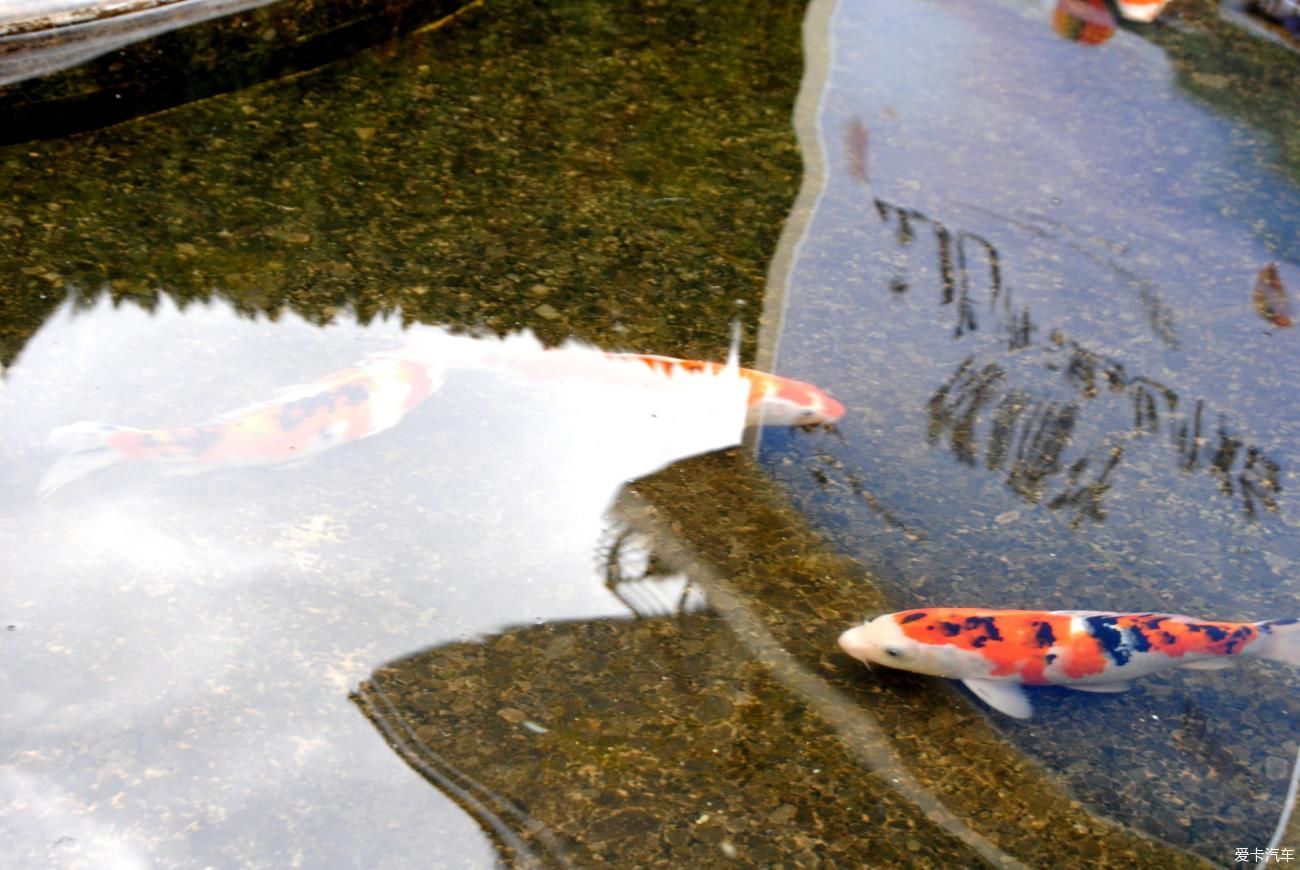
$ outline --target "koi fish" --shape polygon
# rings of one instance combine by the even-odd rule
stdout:
[[[813,384],[738,366],[737,338],[726,363],[684,359],[652,354],[616,353],[576,344],[547,348],[530,335],[523,334],[492,342],[461,336],[433,336],[439,351],[454,367],[490,371],[534,382],[588,380],[615,387],[660,389],[668,391],[685,390],[737,378],[747,386],[745,426],[811,426],[832,424],[842,418],[846,410],[840,402]]]
[[[855,659],[924,674],[959,680],[988,705],[1012,717],[1029,718],[1033,711],[1022,685],[1056,685],[1084,691],[1108,693],[1127,691],[1132,679],[1176,667],[1212,670],[1232,666],[1236,656],[1262,657],[1300,667],[1300,620],[1293,618],[1248,622],[1205,621],[1184,616],[1152,613],[1127,614],[1089,611],[1039,611],[932,608],[885,614],[842,633],[838,645]]]
[[[844,406],[820,388],[806,382],[737,366],[734,371],[748,386],[746,406],[746,425],[797,426],[811,426],[832,424],[842,418],[845,412]],[[725,375],[728,367],[720,363],[681,359],[663,356],[636,354],[605,354],[610,361],[634,366],[639,364],[670,380],[694,377],[719,377]]]
[[[437,330],[410,337],[402,349],[380,354],[307,385],[289,388],[267,401],[230,412],[205,423],[171,429],[142,429],[84,421],[52,430],[46,444],[65,452],[41,479],[37,490],[43,499],[68,484],[101,469],[127,462],[148,462],[171,474],[192,474],[222,467],[287,464],[397,426],[404,416],[440,388],[449,370],[481,370],[523,377],[529,381],[593,379],[617,387],[649,387],[664,390],[671,402],[676,392],[697,385],[729,385],[745,392],[745,425],[819,425],[833,423],[844,415],[844,406],[814,385],[737,366],[735,348],[726,364],[652,355],[611,353],[576,345],[548,349],[527,333],[496,340],[456,336]]]
[[[1125,19],[1145,23],[1149,23],[1155,20],[1171,0],[1117,0],[1116,4],[1120,13]]]
[[[106,467],[129,462],[148,462],[171,474],[193,474],[220,467],[287,464],[392,428],[412,409],[440,388],[446,376],[441,365],[409,354],[389,353],[375,355],[312,383],[283,390],[271,400],[238,409],[201,424],[168,429],[143,429],[85,421],[53,429],[46,442],[49,447],[66,451],[44,475],[37,489],[43,499],[67,484]]]
[[[1270,263],[1259,272],[1253,291],[1253,302],[1256,312],[1277,326],[1285,328],[1293,325],[1293,319],[1287,293],[1275,263]]]

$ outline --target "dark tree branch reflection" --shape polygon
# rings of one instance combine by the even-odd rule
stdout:
[[[1189,474],[1205,470],[1215,478],[1219,492],[1238,503],[1248,517],[1277,510],[1282,467],[1259,447],[1246,443],[1220,414],[1212,430],[1204,401],[1198,400],[1180,412],[1180,397],[1172,387],[1127,370],[1121,362],[1097,353],[1053,330],[1041,350],[1043,370],[1057,376],[1067,396],[1049,398],[1046,390],[1010,384],[1009,361],[980,363],[972,353],[928,400],[928,442],[945,442],[959,463],[987,468],[1005,474],[1005,483],[1027,501],[1070,512],[1072,525],[1106,518],[1104,502],[1131,441],[1166,433],[1178,469]],[[894,295],[911,291],[926,268],[938,268],[937,302],[954,308],[953,338],[961,339],[984,325],[1005,336],[1005,348],[1012,352],[1032,351],[1037,330],[1028,305],[1019,303],[1004,278],[1004,259],[992,241],[965,230],[952,228],[918,210],[873,198],[875,213],[892,234],[896,247],[886,285]],[[1084,412],[1098,399],[1124,402],[1131,406],[1131,427],[1112,432],[1080,455],[1068,455]],[[1176,347],[1168,315],[1146,281],[1113,265],[1131,285],[1135,283],[1154,332],[1167,346]]]
[[[1031,504],[1046,500],[1048,509],[1073,511],[1072,524],[1105,519],[1104,498],[1111,486],[1111,477],[1126,455],[1126,443],[1166,431],[1176,467],[1188,474],[1208,469],[1224,496],[1239,501],[1245,514],[1254,518],[1261,509],[1276,513],[1281,489],[1281,466],[1258,447],[1244,443],[1220,414],[1212,436],[1206,421],[1206,403],[1198,399],[1187,413],[1178,413],[1179,397],[1172,388],[1146,377],[1130,375],[1120,363],[1089,350],[1056,332],[1045,351],[1043,370],[1057,374],[1075,398],[1066,401],[1045,398],[1024,387],[1009,386],[1007,371],[1000,363],[977,364],[973,355],[967,358],[927,402],[929,443],[945,441],[957,461],[975,467],[982,450],[985,469],[1006,472],[1005,483]],[[1133,407],[1132,427],[1111,435],[1104,445],[1070,459],[1066,455],[1078,422],[1091,402],[1108,399],[1125,401]]]

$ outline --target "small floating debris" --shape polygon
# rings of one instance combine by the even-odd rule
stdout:
[[[1253,291],[1253,304],[1257,314],[1279,327],[1291,327],[1294,321],[1286,290],[1275,263],[1270,263],[1259,272]]]
[[[867,170],[868,165],[867,161],[868,133],[867,129],[859,118],[854,117],[847,127],[845,133],[845,149],[848,175],[865,183],[868,181]]]

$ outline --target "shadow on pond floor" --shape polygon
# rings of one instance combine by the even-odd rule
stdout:
[[[479,643],[459,643],[421,652],[377,670],[353,698],[409,764],[457,800],[493,833],[504,854],[549,862],[736,860],[763,863],[794,855],[801,866],[869,860],[877,866],[951,866],[953,861],[1001,866],[1043,865],[1064,860],[1074,864],[1184,866],[1196,860],[1179,849],[1110,821],[1075,801],[1058,779],[1012,748],[981,713],[941,682],[895,673],[866,672],[835,652],[834,633],[881,600],[865,571],[830,550],[788,508],[739,450],[686,460],[629,486],[613,511],[618,521],[648,543],[660,574],[679,569],[709,604],[711,610],[622,621],[561,623],[522,628]],[[1214,859],[1218,836],[1197,851]],[[1064,733],[1056,720],[1043,729]]]

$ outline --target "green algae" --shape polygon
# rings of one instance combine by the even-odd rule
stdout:
[[[1198,858],[1098,816],[1074,800],[1051,776],[1013,750],[982,716],[960,706],[943,683],[893,675],[877,681],[835,650],[834,634],[885,601],[867,571],[829,548],[740,450],[688,459],[627,486],[612,512],[617,521],[647,537],[656,557],[700,586],[713,612],[654,616],[631,622],[562,623],[514,630],[480,644],[452,644],[413,655],[376,671],[353,698],[412,766],[443,787],[454,780],[467,790],[457,799],[489,829],[502,822],[515,839],[495,831],[504,855],[518,860],[521,848],[542,865],[595,862],[697,864],[731,859],[750,864],[910,866],[1197,866]]]
[[[103,294],[149,308],[164,298],[183,304],[221,297],[249,316],[292,310],[319,324],[353,308],[363,321],[400,310],[403,318],[503,333],[529,326],[550,342],[570,337],[684,356],[721,357],[733,318],[755,319],[777,233],[796,188],[800,164],[789,120],[798,81],[800,5],[633,3],[486,4],[431,32],[413,35],[317,71],[231,93],[95,132],[0,149],[0,271],[10,277],[0,307],[0,362],[11,363],[27,338],[66,297],[85,305]]]

